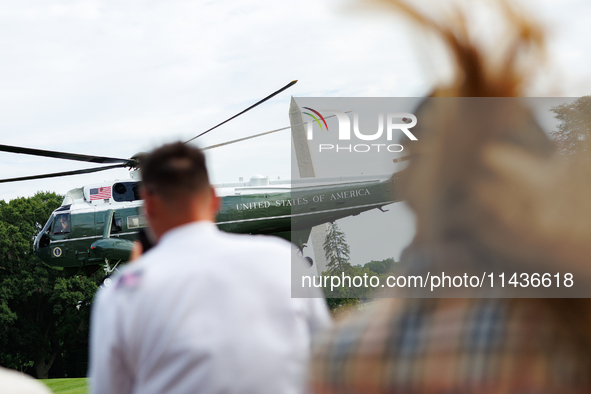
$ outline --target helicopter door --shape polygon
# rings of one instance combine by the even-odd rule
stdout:
[[[111,224],[111,234],[118,238],[117,234],[122,232],[123,231],[122,220],[121,216],[118,212],[114,212]]]
[[[70,242],[73,255],[81,265],[83,265],[88,262],[90,244],[94,241],[92,237],[95,233],[95,228],[94,224],[95,220],[95,211],[85,211],[83,212],[77,212],[71,215],[71,231],[70,238],[73,240]]]
[[[121,233],[123,230],[123,224],[121,214],[113,210],[109,210],[107,211],[97,212],[95,217],[96,223],[95,227],[96,229],[96,235],[105,235],[105,225],[110,225],[109,237],[119,238],[118,233]]]
[[[96,219],[96,226],[95,224],[96,231],[96,235],[102,235],[104,232],[104,227],[106,222],[108,222],[108,216],[114,215],[111,221],[111,229],[110,233],[115,234],[123,230],[122,225],[122,220],[120,214],[111,210],[107,210],[109,211],[97,212],[95,217]]]

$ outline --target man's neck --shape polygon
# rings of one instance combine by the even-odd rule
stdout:
[[[204,215],[189,215],[191,216],[171,217],[168,218],[157,226],[157,228],[153,228],[154,234],[158,240],[167,232],[173,229],[189,224],[197,222],[207,222],[211,223],[214,221],[211,217]]]
[[[180,222],[176,225],[168,228],[160,233],[161,234],[157,237],[158,241],[159,241],[169,232],[184,226],[192,224],[201,223],[206,224],[204,223],[211,224],[214,222],[211,220],[195,220],[193,221],[186,221]]]

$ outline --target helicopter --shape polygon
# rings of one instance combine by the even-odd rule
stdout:
[[[221,201],[221,207],[216,218],[217,225],[221,230],[234,233],[276,235],[291,241],[301,248],[307,240],[312,227],[371,209],[383,207],[395,201],[391,177],[353,177],[273,181],[257,174],[248,181],[214,186]],[[54,211],[41,231],[34,240],[34,253],[48,265],[63,268],[74,273],[81,271],[87,273],[94,271],[100,265],[105,264],[105,270],[109,272],[116,268],[117,264],[128,260],[140,228],[148,226],[142,212],[143,202],[138,194],[139,180],[131,180],[89,185],[68,191],[61,206]]]
[[[0,151],[104,164],[110,165],[88,169],[0,180],[1,183],[80,174],[124,167],[131,168],[132,179],[90,184],[68,191],[61,205],[51,215],[34,241],[33,252],[47,265],[62,269],[71,274],[91,274],[102,266],[107,274],[112,273],[118,265],[129,260],[135,242],[138,238],[140,230],[148,226],[142,211],[143,203],[140,197],[139,167],[141,163],[141,154],[127,159],[88,155],[0,145]],[[308,178],[293,180],[270,180],[266,176],[255,175],[249,181],[214,185],[217,195],[222,199],[215,223],[221,230],[234,233],[274,235],[292,241],[301,251],[309,237],[312,227],[376,208],[382,210],[384,206],[400,200],[394,188],[395,175],[363,177]],[[234,116],[191,139],[187,143],[216,128],[267,100],[296,83],[292,82]]]

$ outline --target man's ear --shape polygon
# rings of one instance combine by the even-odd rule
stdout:
[[[155,205],[154,207],[155,202],[154,200],[156,196],[154,194],[150,193],[144,188],[142,188],[140,192],[140,195],[144,202],[144,210],[147,217],[148,221],[152,218],[154,217],[155,211]]]
[[[214,187],[210,186],[211,205],[210,206],[211,211],[214,213],[214,218],[220,210],[221,200],[217,195]]]

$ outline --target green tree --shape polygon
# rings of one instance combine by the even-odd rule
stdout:
[[[351,266],[349,261],[350,257],[350,249],[348,243],[347,245],[345,234],[341,231],[336,222],[328,223],[328,231],[323,246],[327,262],[328,273],[340,273],[345,271],[345,269]]]
[[[68,276],[63,272],[44,265],[32,252],[32,246],[35,235],[39,232],[53,210],[60,205],[62,197],[54,193],[37,193],[34,197],[14,199],[8,203],[0,200],[0,365],[33,374],[40,378],[64,376],[71,377],[84,375],[86,369],[88,326],[90,305],[97,287],[98,277]],[[49,373],[54,364],[61,366],[57,374]]]
[[[323,246],[327,263],[327,271],[322,273],[322,277],[336,275],[348,271],[352,268],[349,261],[350,257],[350,248],[346,241],[345,233],[340,230],[336,222],[328,223],[328,231]],[[351,289],[344,286],[340,286],[335,289],[323,288],[326,297],[328,306],[333,313],[339,310],[352,307],[357,305],[359,300],[353,297],[350,297]]]
[[[385,274],[391,272],[395,269],[397,263],[393,258],[389,258],[384,260],[378,261],[373,260],[365,264],[364,267],[377,274]]]
[[[572,102],[563,104],[550,109],[555,114],[555,118],[560,121],[557,131],[551,133],[561,153],[568,156],[579,153],[589,153],[589,146],[591,143],[591,96],[584,96]]]
[[[376,292],[382,290],[381,286],[373,287],[371,283],[371,278],[376,277],[380,278],[380,283],[385,283],[387,275],[375,272],[366,267],[355,266],[347,265],[342,273],[332,273],[326,270],[322,276],[327,278],[327,286],[324,290],[328,305],[332,312],[335,312],[357,306],[361,300],[368,300],[374,297]],[[330,287],[331,279],[333,275],[343,279],[340,286],[333,289]],[[361,285],[357,284],[352,279],[356,277],[362,280]],[[349,285],[347,277],[351,278],[351,284]]]

